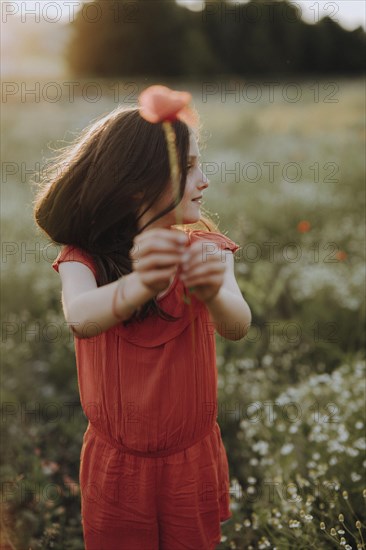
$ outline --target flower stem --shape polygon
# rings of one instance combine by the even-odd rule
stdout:
[[[170,167],[170,171],[172,179],[173,188],[174,196],[178,199],[180,192],[179,175],[179,171],[178,158],[176,144],[176,137],[175,132],[170,121],[163,121],[162,125],[165,133],[169,158]],[[177,225],[182,225],[182,215],[180,209],[178,214],[178,208],[176,208],[176,217]]]
[[[179,199],[180,193],[179,168],[176,141],[176,135],[174,130],[170,121],[166,120],[162,122],[162,124],[165,134],[167,145],[173,189],[175,200]],[[195,348],[195,343],[193,323],[193,312],[191,304],[191,299],[188,292],[194,290],[194,287],[189,287],[187,295],[183,293],[182,298],[183,301],[190,306],[190,314],[192,326],[192,337],[193,351]],[[183,225],[183,216],[178,204],[175,210],[176,212],[176,225]]]

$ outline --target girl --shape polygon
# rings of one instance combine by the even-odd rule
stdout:
[[[199,165],[198,134],[182,120],[173,120],[179,164],[180,191],[178,203],[173,200],[167,144],[161,125],[148,122],[142,117],[139,108],[124,108],[120,106],[88,127],[73,144],[61,152],[56,161],[57,172],[51,180],[42,184],[34,203],[35,221],[53,242],[64,245],[52,266],[61,276],[63,314],[73,330],[81,405],[88,420],[81,451],[79,474],[83,533],[86,550],[213,550],[221,539],[220,523],[230,518],[228,461],[217,420],[217,378],[214,330],[232,340],[244,338],[251,321],[251,314],[235,279],[233,254],[240,247],[221,233],[209,218],[201,216],[200,199],[209,184]],[[178,204],[181,209],[183,223],[177,227],[175,215]],[[192,350],[192,335],[196,346]]]

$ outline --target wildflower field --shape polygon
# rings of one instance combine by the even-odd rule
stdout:
[[[247,337],[234,343],[217,335],[219,422],[229,461],[232,519],[222,527],[222,540],[217,550],[366,549],[365,339],[365,298],[364,83],[358,80],[314,81],[270,84],[218,80],[194,85],[166,82],[175,89],[190,89],[202,120],[201,162],[210,180],[203,206],[219,224],[219,229],[240,245],[235,262],[236,278],[254,316]],[[95,118],[122,103],[133,104],[146,83],[100,81],[101,97],[92,102],[79,86],[73,100],[67,95],[53,103],[46,94],[37,101],[9,101],[2,113],[2,235],[2,332],[3,354],[2,380],[1,537],[1,550],[83,550],[78,475],[80,449],[87,420],[80,407],[72,334],[65,323],[60,302],[60,279],[50,265],[59,251],[38,233],[32,220],[32,179],[52,155],[50,147],[57,148]]]

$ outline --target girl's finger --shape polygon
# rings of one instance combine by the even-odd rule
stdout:
[[[156,269],[172,266],[170,267],[175,267],[180,262],[181,254],[171,254],[173,253],[166,254],[160,253],[158,254],[150,254],[147,256],[141,258],[135,262],[135,269],[139,271],[143,271],[148,270],[154,268],[158,268]]]
[[[206,277],[200,276],[202,277],[191,277],[183,280],[184,285],[188,288],[189,287],[194,287],[202,285],[205,286],[215,286],[220,285],[224,282],[223,281],[222,277],[219,276],[208,279]]]
[[[203,276],[208,278],[212,275],[219,275],[224,276],[225,272],[220,266],[203,266],[198,266],[194,269],[191,269],[187,271],[182,270],[182,274],[187,278],[190,277]]]
[[[155,270],[151,270],[145,273],[144,272],[143,279],[142,279],[145,284],[151,285],[160,283],[166,281],[167,285],[169,283],[169,279],[173,273],[175,269],[169,268],[167,269]]]
[[[155,228],[155,229],[148,230],[141,233],[135,237],[134,242],[137,245],[142,247],[147,245],[149,247],[155,244],[168,243],[172,245],[176,245],[181,244],[185,245],[188,242],[187,237],[182,231],[176,230],[159,229]]]
[[[187,275],[191,276],[202,275],[208,276],[212,273],[221,273],[225,272],[225,265],[220,262],[211,262],[206,264],[198,263],[194,265],[187,265],[186,267],[182,264],[182,272]]]
[[[148,255],[153,252],[162,253],[175,253],[179,250],[183,251],[184,246],[180,247],[177,243],[171,242],[155,242],[147,242],[140,244],[134,246],[130,251],[130,259],[139,259],[144,257]]]
[[[192,255],[193,256],[199,255],[203,261],[214,258],[221,258],[221,250],[217,244],[211,242],[197,241],[189,247]]]
[[[212,283],[212,281],[216,282],[216,279],[220,278],[220,280],[224,280],[223,275],[219,272],[215,273],[207,274],[206,273],[192,274],[179,273],[178,275],[180,279],[186,286],[190,286],[196,284],[203,284],[208,284],[208,285]]]
[[[213,263],[224,264],[222,260],[220,255],[215,255],[202,253],[202,250],[198,249],[193,250],[185,251],[185,254],[189,255],[188,259],[186,260],[185,265],[189,266],[189,268],[193,268],[197,265],[205,265]]]

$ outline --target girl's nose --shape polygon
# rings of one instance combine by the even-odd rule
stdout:
[[[201,170],[201,181],[202,185],[200,185],[200,189],[204,189],[208,187],[209,183],[210,183],[205,173]]]

